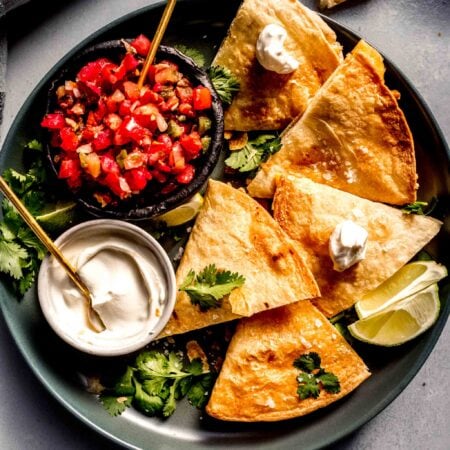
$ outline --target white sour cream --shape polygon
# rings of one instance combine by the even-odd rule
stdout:
[[[330,237],[329,244],[329,253],[332,260],[334,270],[341,272],[347,269],[365,258],[368,234],[366,230],[362,227],[350,220],[346,220],[336,226]]]
[[[269,24],[261,31],[256,44],[256,56],[260,64],[266,69],[281,74],[287,74],[292,72],[297,69],[299,65],[298,61],[287,52],[283,45],[288,33],[282,26],[275,24]]]
[[[69,341],[73,340],[88,348],[107,354],[110,349],[131,347],[137,342],[145,340],[153,332],[161,317],[168,300],[167,279],[164,269],[155,253],[136,236],[115,230],[98,230],[94,228],[77,233],[76,238],[67,240],[62,247],[65,256],[74,266],[92,294],[92,307],[98,314],[105,326],[103,331],[94,330],[87,318],[88,304],[80,292],[72,283],[58,262],[53,260],[48,265],[46,280],[48,290],[46,297],[51,304],[52,318],[58,322],[58,328],[63,330]]]

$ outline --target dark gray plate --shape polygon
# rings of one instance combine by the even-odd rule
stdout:
[[[371,369],[373,376],[347,397],[325,409],[302,418],[271,424],[242,424],[218,422],[200,414],[186,403],[180,403],[175,414],[166,421],[148,418],[131,410],[118,418],[111,418],[93,396],[83,390],[80,380],[80,374],[97,370],[108,370],[116,365],[117,361],[90,357],[75,351],[66,345],[50,330],[39,309],[35,291],[29,292],[23,301],[18,302],[2,283],[0,287],[0,305],[13,337],[31,368],[46,387],[69,411],[103,435],[130,448],[178,448],[189,449],[238,447],[265,449],[319,448],[334,442],[364,424],[390,403],[407,385],[422,365],[433,348],[448,318],[450,285],[447,281],[441,288],[442,309],[438,321],[433,328],[411,343],[394,349],[382,349],[361,345],[355,348]],[[448,174],[449,151],[434,119],[420,96],[400,72],[387,60],[387,81],[389,86],[402,92],[401,104],[413,132],[417,151],[417,161],[420,184],[419,198],[426,201],[438,195],[440,199],[435,215],[448,221],[449,197],[450,192]],[[0,170],[10,166],[19,167],[23,145],[31,139],[40,136],[39,121],[45,109],[48,83],[55,73],[74,53],[91,44],[102,40],[133,36],[154,29],[163,9],[159,4],[138,11],[110,24],[83,42],[58,63],[39,84],[27,100],[14,121],[0,154]],[[214,55],[238,7],[238,1],[216,2],[205,0],[179,1],[165,39],[166,44],[180,43],[201,48],[210,59]],[[449,266],[450,233],[447,226],[427,249],[438,260]],[[360,38],[343,27],[327,19],[348,51]]]

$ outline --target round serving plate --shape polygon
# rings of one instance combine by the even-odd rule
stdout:
[[[225,423],[210,418],[184,402],[180,402],[174,415],[166,420],[149,418],[131,409],[119,417],[112,417],[104,410],[95,397],[84,389],[82,382],[84,374],[113,370],[119,362],[117,358],[101,359],[78,352],[67,345],[52,332],[40,311],[35,289],[30,290],[21,302],[13,296],[4,283],[0,284],[0,306],[14,340],[31,368],[43,384],[60,403],[77,417],[98,432],[115,442],[129,448],[171,448],[198,449],[244,447],[248,449],[310,449],[323,447],[336,441],[358,428],[382,410],[406,387],[425,361],[436,343],[449,315],[450,282],[446,281],[441,286],[441,312],[437,323],[419,338],[398,348],[386,349],[360,344],[355,349],[371,370],[372,376],[352,393],[329,407],[304,417],[282,422],[263,424]],[[449,255],[444,250],[450,248],[450,234],[447,214],[450,190],[448,177],[449,151],[434,118],[421,97],[410,83],[390,61],[386,61],[386,79],[389,87],[401,93],[400,107],[404,110],[415,140],[420,187],[419,200],[429,200],[438,195],[439,199],[434,215],[447,222],[438,236],[427,249],[435,259],[449,265]],[[90,45],[109,39],[129,38],[156,28],[165,3],[160,2],[127,15],[99,30],[67,54],[40,82],[26,101],[15,119],[5,140],[0,156],[0,170],[10,167],[20,167],[23,146],[28,141],[43,136],[38,124],[45,110],[48,83],[73,55]],[[239,0],[212,2],[205,0],[179,0],[164,40],[167,45],[180,44],[202,50],[207,61],[211,61],[239,6]],[[346,52],[352,49],[360,37],[338,23],[324,18],[335,31]]]

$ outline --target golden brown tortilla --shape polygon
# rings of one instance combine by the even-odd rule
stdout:
[[[208,188],[203,205],[192,231],[175,278],[179,287],[191,269],[198,274],[209,264],[215,264],[218,269],[237,272],[246,278],[243,286],[235,289],[222,300],[222,306],[203,311],[196,305],[192,305],[186,292],[178,292],[174,312],[160,337],[177,334],[242,317],[307,298],[319,296],[317,285],[311,273],[298,253],[296,247],[266,210],[244,192],[219,181],[209,180]]]
[[[342,50],[340,44],[336,42],[336,35],[317,14],[309,10],[296,0],[244,0],[212,64],[227,67],[240,82],[240,90],[225,114],[225,129],[246,131],[255,130],[271,130],[283,128],[299,114],[304,111],[309,101],[342,60]],[[299,61],[299,68],[290,74],[281,75],[263,68],[256,59],[255,50],[258,37],[265,26],[274,23],[284,27],[288,34],[285,45],[290,54]]]
[[[370,375],[364,363],[330,323],[309,301],[301,301],[293,304],[258,314],[240,321],[228,349],[224,363],[214,387],[206,411],[210,415],[220,420],[250,422],[283,420],[304,415],[326,406],[344,396],[354,389]],[[293,366],[293,360],[308,352],[317,352],[321,358],[321,366],[324,370],[334,373],[340,381],[341,391],[335,395],[322,390],[318,398],[309,398],[302,400],[297,395],[297,383],[296,378],[301,372]]]
[[[282,177],[278,180],[273,205],[275,218],[291,238],[298,242],[303,250],[302,255],[316,278],[322,297],[312,301],[328,318],[352,306],[362,295],[376,287],[402,267],[438,233],[442,223],[430,217],[403,213],[398,209],[379,203],[372,202],[328,186],[316,183],[308,178]],[[368,230],[368,241],[365,259],[343,272],[335,271],[328,252],[329,238],[336,225],[345,220],[351,220]]]
[[[290,126],[283,136],[281,150],[266,162],[248,187],[249,194],[255,197],[269,198],[274,195],[276,174],[297,174],[371,200],[392,204],[405,204],[416,200],[417,180],[413,139],[405,118],[393,94],[383,82],[384,67],[382,58],[377,51],[361,40],[316,95],[301,118]]]

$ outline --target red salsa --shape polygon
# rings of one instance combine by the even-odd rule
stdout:
[[[212,100],[210,90],[205,86],[193,84],[179,69],[176,63],[164,59],[150,67],[146,83],[140,90],[137,84],[141,67],[151,42],[141,34],[128,46],[124,58],[117,64],[106,58],[100,58],[84,65],[79,71],[74,81],[67,81],[56,89],[56,109],[44,116],[41,125],[51,131],[51,146],[57,150],[54,160],[57,165],[59,178],[64,179],[72,190],[89,187],[99,204],[103,206],[140,194],[149,184],[163,194],[168,194],[179,186],[190,183],[195,174],[194,160],[207,151],[211,141],[210,133]]]

